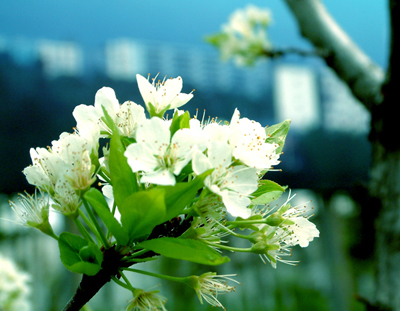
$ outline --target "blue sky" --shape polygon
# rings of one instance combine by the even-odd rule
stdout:
[[[173,43],[205,44],[203,40],[204,35],[218,31],[221,24],[225,22],[232,11],[249,3],[262,7],[267,7],[272,10],[274,22],[270,29],[270,36],[274,44],[279,47],[292,46],[308,47],[308,45],[299,35],[295,22],[286,6],[282,0],[256,1],[249,2],[237,0],[179,0],[171,1],[149,0],[38,0],[0,0],[0,34],[7,37],[46,38],[61,40],[70,39],[75,40],[85,46],[100,46],[108,39],[123,37],[165,41]],[[387,1],[367,0],[325,0],[324,2],[332,14],[350,35],[372,59],[382,66],[386,65],[388,46],[388,26]]]

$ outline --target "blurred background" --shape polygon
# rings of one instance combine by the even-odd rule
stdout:
[[[220,298],[227,310],[366,310],[357,296],[367,297],[373,293],[374,210],[363,209],[370,161],[370,148],[368,140],[369,114],[352,96],[349,90],[322,61],[312,57],[287,56],[277,59],[259,62],[251,68],[237,67],[234,63],[221,61],[216,50],[205,43],[204,36],[217,32],[235,9],[245,7],[249,2],[235,0],[171,1],[85,0],[56,1],[46,0],[0,1],[0,144],[2,148],[0,170],[0,235],[0,254],[15,260],[19,267],[32,275],[30,285],[32,310],[60,310],[72,295],[79,281],[79,276],[73,275],[62,266],[56,242],[36,230],[25,228],[2,219],[15,219],[7,202],[18,192],[35,190],[26,182],[21,171],[30,164],[29,148],[49,146],[64,131],[71,132],[75,123],[71,113],[77,104],[93,104],[96,91],[105,85],[114,88],[120,102],[131,100],[143,105],[135,79],[136,73],[174,77],[183,76],[185,94],[196,88],[194,98],[184,107],[194,114],[197,108],[207,116],[229,120],[236,106],[243,116],[259,121],[265,127],[292,118],[292,123],[282,157],[281,172],[269,172],[267,177],[283,185],[289,185],[297,194],[294,204],[311,204],[315,209],[314,221],[322,234],[306,249],[295,248],[294,259],[302,261],[298,267],[279,265],[276,270],[264,265],[256,255],[235,254],[231,263],[219,269],[219,273],[238,273],[237,279],[242,283],[235,292]],[[380,66],[386,68],[388,45],[388,16],[385,1],[366,0],[362,1],[325,0],[326,7],[360,47]],[[268,32],[273,45],[278,48],[293,47],[311,49],[310,45],[300,37],[294,20],[283,1],[257,1],[250,2],[262,8],[270,8],[274,21]],[[209,305],[200,305],[191,289],[161,281],[161,294],[168,298],[167,310],[209,310]],[[90,303],[92,310],[124,310],[131,294],[109,283]],[[209,271],[203,267],[176,261],[164,260],[152,264],[151,270],[179,276]],[[134,276],[131,282],[145,290],[159,283],[157,279]],[[55,230],[60,232],[71,225],[56,214],[52,214]]]

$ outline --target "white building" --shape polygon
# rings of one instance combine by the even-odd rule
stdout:
[[[352,95],[350,90],[346,84],[338,78],[334,72],[329,67],[321,67],[321,82],[322,104],[324,123],[325,130],[339,132],[346,132],[356,134],[364,134],[368,132],[370,128],[370,114],[360,102]]]
[[[136,80],[136,74],[142,72],[145,66],[144,62],[145,58],[143,46],[130,39],[116,39],[106,43],[105,54],[106,74],[110,77],[114,79],[129,80]]]
[[[260,96],[260,90],[263,90],[268,79],[271,74],[268,70],[268,66],[262,62],[252,68],[239,68],[230,62],[223,62],[219,59],[218,52],[207,46],[202,47],[183,44],[169,44],[160,42],[144,41],[138,41],[130,39],[115,39],[107,42],[105,50],[105,62],[106,74],[113,79],[124,80],[135,80],[135,76],[138,72],[143,75],[150,73],[152,77],[159,73],[161,79],[166,75],[169,77],[175,77],[179,75],[183,78],[186,84],[190,84],[197,88],[224,92],[243,92],[243,95],[255,97]]]
[[[276,113],[275,117],[279,120],[288,119],[292,119],[291,127],[301,132],[305,132],[319,127],[321,120],[320,105],[318,95],[317,81],[315,72],[310,68],[304,66],[285,64],[276,66],[274,78],[274,106]]]
[[[61,76],[80,76],[83,72],[83,50],[77,43],[69,41],[39,40],[37,44],[37,48],[40,61],[42,62],[44,71],[47,76],[54,78]]]

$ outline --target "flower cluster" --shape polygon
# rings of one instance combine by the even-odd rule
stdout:
[[[8,259],[4,257],[0,256],[0,310],[7,311],[27,310],[27,311],[31,310],[31,305],[28,299],[28,295],[30,291],[29,286],[28,288],[27,283],[30,280],[30,276],[23,272],[19,271],[13,262]]]
[[[270,50],[272,46],[267,36],[267,28],[271,22],[271,12],[267,9],[261,9],[253,5],[249,5],[243,9],[238,9],[232,13],[227,24],[222,25],[222,30],[218,33],[207,37],[207,41],[217,47],[221,54],[222,59],[234,58],[237,64],[242,65],[250,65],[254,63],[258,56],[263,55],[265,50],[266,51]]]
[[[265,220],[265,224],[256,225],[258,228],[251,234],[249,239],[253,244],[251,251],[259,254],[264,264],[266,259],[275,268],[278,261],[291,265],[297,265],[298,261],[286,260],[281,257],[292,256],[291,249],[294,246],[299,245],[306,248],[315,237],[319,237],[319,232],[315,225],[308,220],[312,215],[306,204],[303,208],[291,206],[289,202],[292,198],[290,194],[287,200],[276,212],[275,211],[265,207],[259,207],[253,210],[253,214],[254,218],[261,217]]]
[[[23,171],[29,183],[37,187],[41,195],[20,195],[20,204],[9,202],[24,226],[35,227],[58,241],[61,260],[66,268],[74,272],[94,276],[106,266],[105,253],[114,252],[120,266],[118,272],[122,279],[109,276],[118,284],[132,291],[133,297],[126,310],[165,310],[166,299],[154,292],[133,288],[124,274],[126,270],[184,283],[192,287],[200,298],[214,306],[223,307],[217,298],[218,294],[235,291],[226,281],[233,281],[231,275],[219,276],[211,272],[198,276],[181,278],[128,268],[132,265],[151,260],[157,255],[208,265],[221,265],[230,260],[222,253],[226,251],[255,253],[276,268],[278,262],[296,264],[283,258],[291,254],[291,248],[297,245],[305,248],[319,233],[306,211],[290,205],[290,199],[276,211],[265,207],[283,193],[285,188],[264,178],[265,174],[280,163],[280,156],[290,124],[289,120],[264,128],[260,123],[241,116],[236,108],[229,121],[219,122],[214,119],[200,120],[195,116],[191,118],[189,112],[178,109],[189,101],[194,95],[181,92],[183,86],[181,77],[158,80],[137,76],[138,86],[146,108],[129,100],[120,104],[113,89],[105,86],[96,92],[94,105],[79,105],[73,110],[76,126],[73,134],[64,133],[47,148],[30,149],[32,164]],[[57,237],[47,219],[51,208],[73,219],[81,235],[64,232]],[[248,241],[249,248],[232,247],[224,240],[228,235]],[[249,7],[246,17],[254,23],[260,20],[266,25],[268,20],[267,15],[258,13]],[[100,139],[109,139],[109,145],[99,154]],[[170,109],[174,110],[169,120],[163,116]],[[248,229],[242,234],[236,233],[235,228]],[[111,209],[106,198],[112,201]],[[95,185],[97,178],[102,182]]]

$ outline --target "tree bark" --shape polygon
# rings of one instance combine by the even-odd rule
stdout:
[[[391,23],[391,40],[389,66],[385,82],[382,88],[384,99],[381,105],[377,105],[373,110],[371,135],[373,150],[373,160],[371,172],[371,193],[381,200],[381,212],[376,224],[377,241],[376,250],[377,269],[376,274],[376,304],[387,310],[400,310],[400,182],[400,141],[397,137],[399,117],[397,108],[400,104],[399,88],[400,62],[400,0],[391,0],[389,4]]]
[[[104,255],[104,259],[102,263],[102,268],[97,274],[93,276],[83,275],[82,280],[74,295],[68,302],[62,311],[77,311],[81,309],[106,283],[110,281],[112,276],[117,276],[120,267],[132,265],[130,264],[127,265],[120,261],[122,257],[114,248],[109,248],[103,252]]]
[[[375,297],[369,297],[368,310],[388,310],[393,311],[400,310],[400,140],[397,136],[399,119],[397,108],[400,103],[399,80],[400,48],[400,0],[390,0],[389,5],[391,21],[391,39],[389,67],[386,76],[381,69],[376,65],[356,46],[342,29],[336,23],[319,0],[285,0],[297,20],[303,36],[311,41],[315,47],[330,51],[330,55],[325,59],[327,63],[349,87],[355,96],[371,113],[371,128],[370,139],[372,146],[372,159],[370,188],[370,195],[377,198],[380,206],[363,206],[368,209],[381,209],[376,224],[376,243],[375,248],[376,270],[376,282]]]
[[[323,5],[320,0],[284,0],[294,15],[297,20],[302,36],[309,40],[316,47],[328,51],[329,56],[324,58],[327,63],[350,88],[356,98],[364,104],[367,109],[371,111],[372,107],[382,101],[380,90],[382,84],[384,80],[384,73],[382,69],[371,61],[369,57],[358,47],[340,27],[331,16]]]

